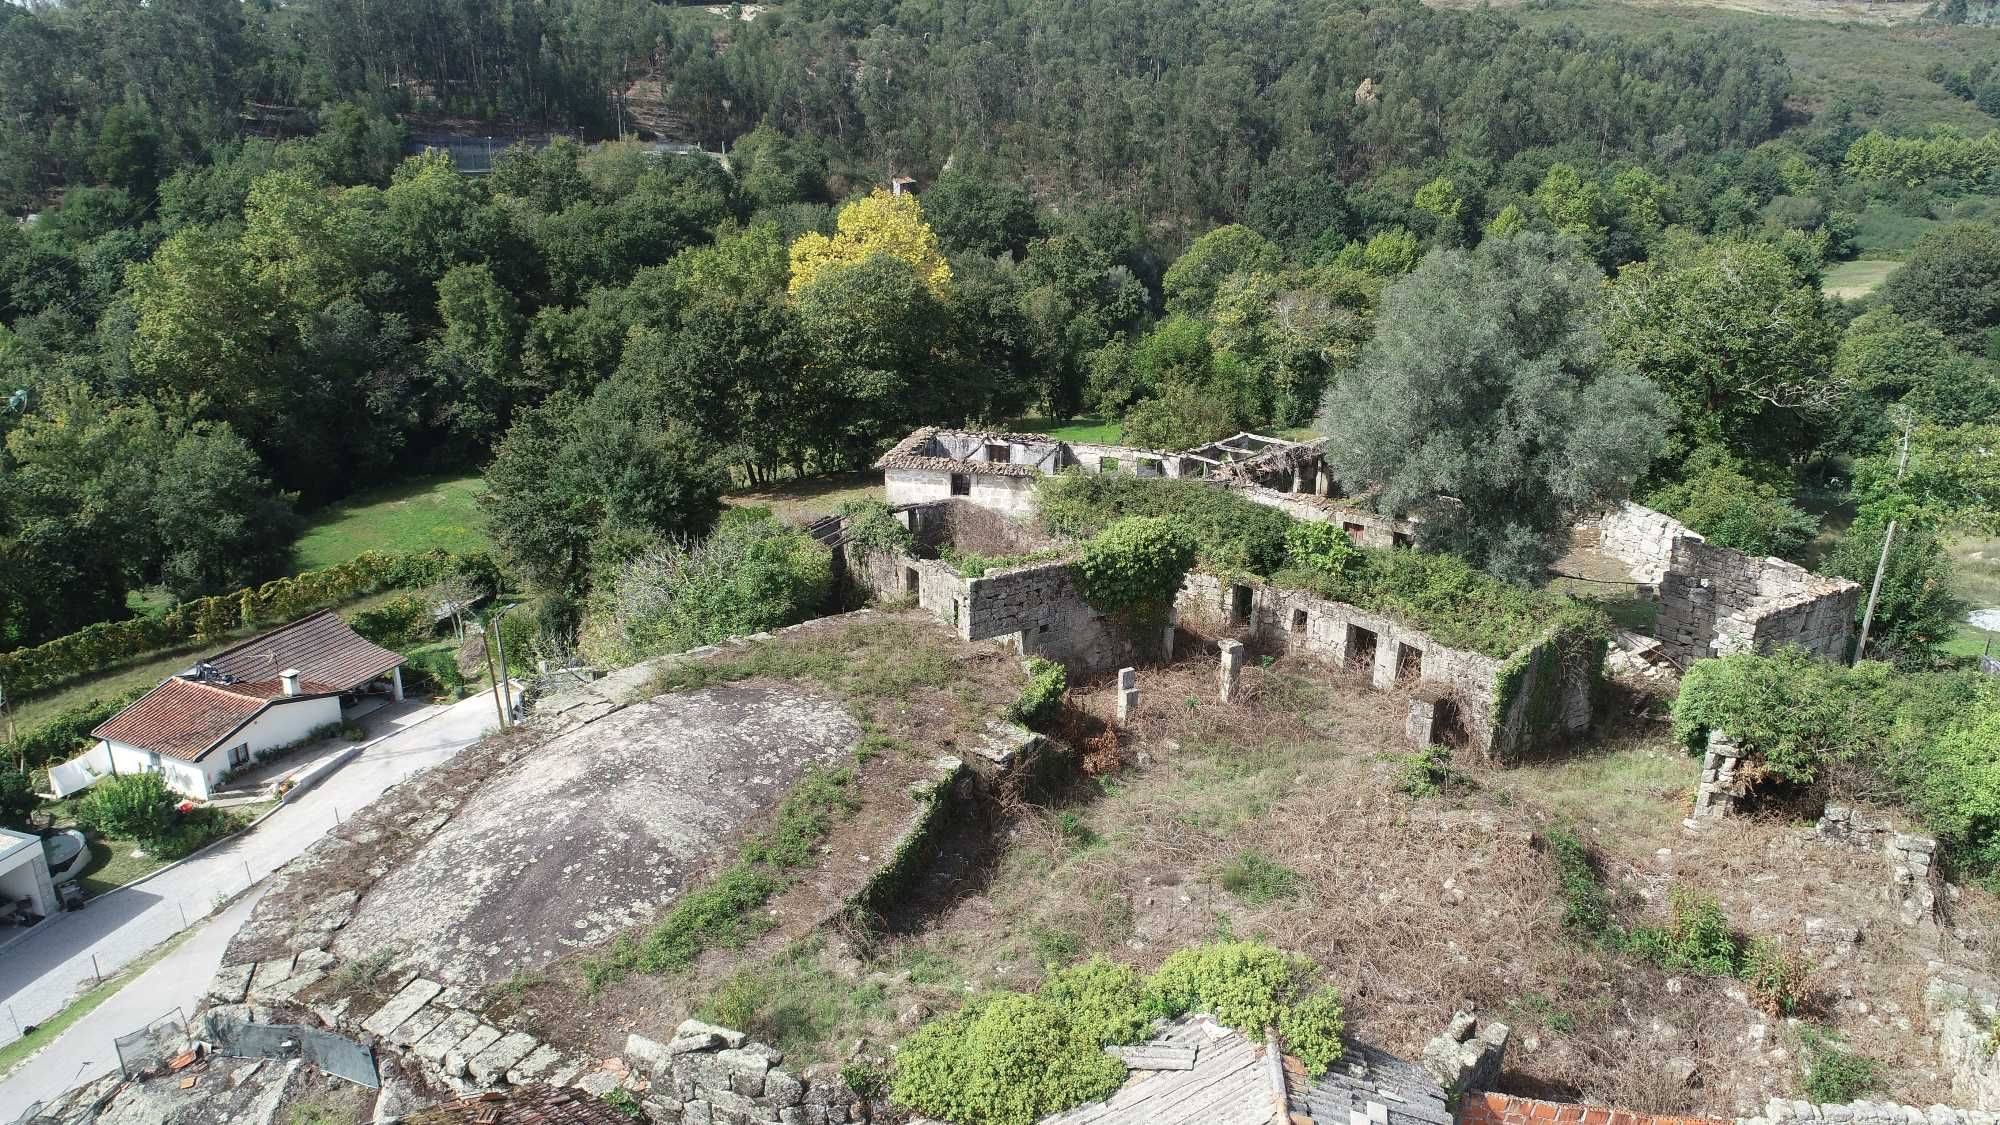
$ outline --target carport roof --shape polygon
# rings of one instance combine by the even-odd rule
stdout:
[[[9,869],[16,865],[13,861],[22,853],[32,847],[40,854],[41,842],[40,837],[10,829],[0,828],[0,870]]]

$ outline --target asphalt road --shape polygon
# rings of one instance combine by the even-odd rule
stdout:
[[[408,776],[448,758],[498,725],[491,693],[474,696],[446,708],[410,706],[379,711],[369,717],[370,731],[386,733],[296,802],[281,807],[255,827],[141,883],[92,900],[84,910],[55,915],[0,952],[0,993],[10,1022],[0,1023],[0,1038],[14,1039],[17,1025],[35,1024],[57,1013],[101,975],[110,976],[183,930],[200,924],[226,902],[294,858],[339,821]],[[45,1075],[109,1056],[109,1039],[178,1006],[189,1010],[217,966],[181,966],[196,975],[185,980],[160,970],[210,946],[216,959],[248,911],[232,907],[218,921],[136,980],[0,1084],[0,1122],[47,1092],[25,1093],[32,1070],[39,1090]],[[110,1027],[107,1011],[115,1005],[130,1018],[125,1026]],[[155,984],[140,990],[141,982],[158,977]],[[73,1084],[67,1077],[54,1093]]]

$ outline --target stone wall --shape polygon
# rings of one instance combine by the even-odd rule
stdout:
[[[1744,780],[1738,776],[1744,752],[1725,732],[1713,731],[1709,737],[1692,814],[1685,824],[1689,828],[1700,827],[1700,822],[1734,815],[1744,794]]]
[[[1595,532],[1597,539],[1595,546],[1600,553],[1625,563],[1630,569],[1634,581],[1647,584],[1658,584],[1670,568],[1675,543],[1682,538],[1703,539],[1700,535],[1662,513],[1627,501],[1612,509],[1579,525],[1579,531]]]
[[[846,567],[850,580],[876,597],[895,601],[915,595],[918,604],[966,641],[997,640],[1019,654],[1041,656],[1081,673],[1094,673],[1161,656],[1160,636],[1137,637],[1084,601],[1065,562],[1057,561],[991,571],[978,578],[965,578],[944,562],[849,545]]]
[[[1661,583],[1661,605],[1656,631],[1668,656],[1683,666],[1697,660],[1742,651],[1767,651],[1790,643],[1831,661],[1845,658],[1860,588],[1846,579],[1822,577],[1778,558],[1756,558],[1684,535],[1675,541],[1668,570]]]
[[[959,474],[923,469],[890,467],[884,470],[885,500],[892,506],[948,500],[953,497],[952,480],[955,475],[964,477],[969,491],[959,497],[985,508],[1018,517],[1026,517],[1034,512],[1034,489],[1039,477],[1019,475],[998,475],[973,471]]]
[[[1859,1125],[2000,1125],[2000,1117],[1984,1109],[1963,1109],[1937,1105],[1925,1107],[1862,1100],[1841,1104],[1815,1104],[1797,1100],[1771,1099],[1760,1116],[1739,1118],[1735,1125]]]
[[[2000,998],[1991,990],[1976,983],[1939,976],[1933,979],[1925,990],[1925,1010],[1931,1026],[1936,1029],[1940,1057],[1950,1077],[1953,1096],[1985,1111],[2000,1110],[2000,1053],[1996,1053],[1994,1030],[2000,1023]],[[1967,1125],[1999,1125],[1988,1112],[1982,1120]]]
[[[1300,521],[1332,523],[1342,526],[1358,546],[1386,548],[1414,545],[1416,525],[1413,521],[1386,516],[1308,491],[1286,491],[1262,485],[1232,484],[1232,489],[1245,499],[1263,506],[1275,508]],[[1323,482],[1327,479],[1322,473],[1317,479]]]
[[[1392,619],[1310,593],[1244,580],[1225,580],[1199,570],[1188,575],[1175,604],[1183,621],[1241,637],[1261,648],[1309,654],[1334,665],[1367,671],[1372,686],[1383,691],[1402,683],[1431,689],[1432,713],[1426,726],[1440,739],[1451,729],[1469,746],[1497,763],[1511,760],[1533,740],[1582,730],[1591,721],[1590,670],[1554,662],[1563,695],[1552,729],[1532,730],[1527,705],[1539,689],[1542,665],[1533,646],[1523,652],[1530,666],[1506,713],[1493,722],[1504,661],[1442,644],[1424,632]],[[1449,712],[1437,714],[1448,702]]]
[[[1932,837],[1900,832],[1887,820],[1867,820],[1847,805],[1829,804],[1817,826],[1818,837],[1823,841],[1880,853],[1890,866],[1889,898],[1898,908],[1900,921],[1906,926],[1916,926],[1936,919],[1937,896],[1933,873],[1938,842]]]
[[[633,1075],[627,1086],[645,1085],[639,1100],[654,1121],[684,1125],[847,1125],[870,1120],[871,1106],[847,1087],[831,1067],[815,1067],[794,1073],[783,1068],[784,1054],[733,1030],[690,1020],[681,1023],[672,1039],[663,1044],[636,1034],[628,1036],[624,1054]]]

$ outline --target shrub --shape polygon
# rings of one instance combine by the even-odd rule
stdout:
[[[1783,949],[1774,938],[1758,937],[1752,939],[1743,951],[1740,975],[1749,986],[1761,1006],[1772,1015],[1790,1015],[1802,1009],[1810,999],[1809,981],[1812,969],[1805,961]]]
[[[1090,475],[1067,473],[1039,481],[1036,497],[1040,522],[1051,533],[1083,539],[1100,533],[1122,518],[1133,516],[1172,517],[1194,534],[1203,564],[1213,569],[1267,575],[1285,564],[1287,528],[1294,522],[1283,513],[1251,502],[1222,489],[1194,480],[1143,478],[1128,474]]]
[[[1061,1005],[1036,996],[1002,991],[977,998],[956,1014],[926,1024],[901,1044],[892,1083],[894,1101],[924,1114],[953,1121],[976,1121],[993,1125],[1029,1125],[1040,1117],[1110,1094],[1124,1081],[1124,1063],[1102,1051],[1088,1028]]]
[[[1670,893],[1671,924],[1666,932],[1663,962],[1670,967],[1714,975],[1734,975],[1739,969],[1740,950],[1738,941],[1714,895],[1676,886]]]
[[[365,639],[387,648],[398,649],[419,645],[429,639],[434,622],[431,601],[414,595],[401,595],[377,607],[356,612],[348,620],[348,624]]]
[[[1084,962],[1052,974],[1040,989],[1040,997],[1063,1008],[1084,1036],[1100,1046],[1131,1043],[1143,1040],[1152,1021],[1147,1011],[1145,986],[1133,968],[1099,954]]]
[[[1060,709],[1067,686],[1066,671],[1062,665],[1037,657],[1030,657],[1028,663],[1029,681],[1010,709],[1010,715],[1017,721],[1041,730],[1055,718]]]
[[[1322,1073],[1341,1057],[1343,1050],[1344,1011],[1337,993],[1329,987],[1324,987],[1280,1012],[1278,1030],[1288,1048],[1314,1074]]]
[[[1589,851],[1572,830],[1563,828],[1552,830],[1547,837],[1550,854],[1555,863],[1558,885],[1564,906],[1563,921],[1568,928],[1593,938],[1604,933],[1611,922],[1611,904],[1607,893],[1601,883]]]
[[[28,774],[13,770],[0,770],[0,826],[20,830],[27,828],[29,820],[39,801],[34,785]]]
[[[1338,995],[1327,987],[1309,991],[1309,979],[1317,970],[1310,960],[1252,942],[1231,942],[1181,949],[1143,984],[1131,968],[1100,956],[1052,975],[1036,994],[994,993],[979,997],[956,1014],[931,1021],[901,1045],[892,1085],[896,1103],[929,1116],[961,1121],[1024,1123],[1109,1093],[1124,1077],[1124,1066],[1101,1051],[1104,1046],[1141,1042],[1150,1032],[1153,1018],[1203,1011],[1259,1040],[1266,1027],[1277,1027],[1292,1053],[1318,1074],[1341,1057],[1343,1014]]]
[[[1275,1025],[1282,1010],[1301,992],[1303,983],[1314,968],[1309,959],[1253,941],[1233,941],[1191,947],[1177,951],[1164,962],[1150,981],[1150,1001],[1156,1013],[1170,1018],[1198,1010],[1254,1038],[1260,1036],[1265,1027]]]
[[[1240,853],[1223,868],[1218,877],[1221,886],[1249,905],[1265,905],[1279,900],[1297,897],[1302,880],[1298,873],[1277,863],[1254,851],[1245,851]]]
[[[1756,556],[1792,557],[1818,534],[1819,520],[1791,504],[1777,487],[1748,477],[1741,462],[1713,445],[1698,446],[1687,458],[1683,479],[1648,494],[1645,503],[1701,533],[1713,545],[1728,547]]]
[[[1119,520],[1085,543],[1071,569],[1084,600],[1100,611],[1144,623],[1163,620],[1197,552],[1193,533],[1180,523],[1164,517],[1139,516]]]
[[[1806,1025],[1800,1029],[1801,1059],[1804,1070],[1804,1092],[1809,1101],[1819,1104],[1840,1104],[1854,1101],[1881,1085],[1880,1069],[1874,1060],[1847,1050],[1831,1035]]]
[[[1287,529],[1285,538],[1288,563],[1337,578],[1346,574],[1360,562],[1361,554],[1345,531],[1330,523],[1297,521]]]
[[[846,541],[868,548],[892,552],[910,551],[914,545],[914,534],[896,517],[887,504],[870,498],[843,501],[837,512],[846,519],[844,530]]]
[[[1451,748],[1444,745],[1431,745],[1412,758],[1405,768],[1399,781],[1399,789],[1406,795],[1417,800],[1438,795],[1459,777],[1454,767]]]
[[[733,635],[751,634],[800,621],[821,610],[832,587],[831,552],[799,530],[780,525],[766,509],[734,509],[724,514],[710,536],[697,544],[676,544],[660,548],[628,562],[617,577],[609,611],[625,651],[614,655],[636,656],[683,651]]]
[[[78,805],[77,813],[80,824],[103,836],[147,841],[160,837],[171,829],[181,797],[168,788],[161,776],[155,773],[120,774],[103,779],[93,785]]]

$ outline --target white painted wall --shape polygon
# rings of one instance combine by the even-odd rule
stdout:
[[[970,493],[960,498],[990,510],[1017,517],[1031,515],[1035,509],[1034,488],[1039,478],[968,473]],[[892,468],[885,470],[885,501],[892,506],[951,499],[950,474],[937,471]]]
[[[339,696],[327,696],[275,704],[198,761],[191,762],[116,741],[103,740],[91,752],[49,771],[58,796],[68,795],[108,775],[148,772],[160,773],[170,788],[187,796],[203,800],[210,798],[221,776],[230,769],[230,748],[247,744],[252,763],[257,752],[301,742],[313,729],[341,721]]]
[[[0,846],[9,849],[0,862],[0,894],[10,902],[23,898],[30,898],[32,911],[46,917],[57,912],[60,905],[39,838],[15,831],[0,829]]]

